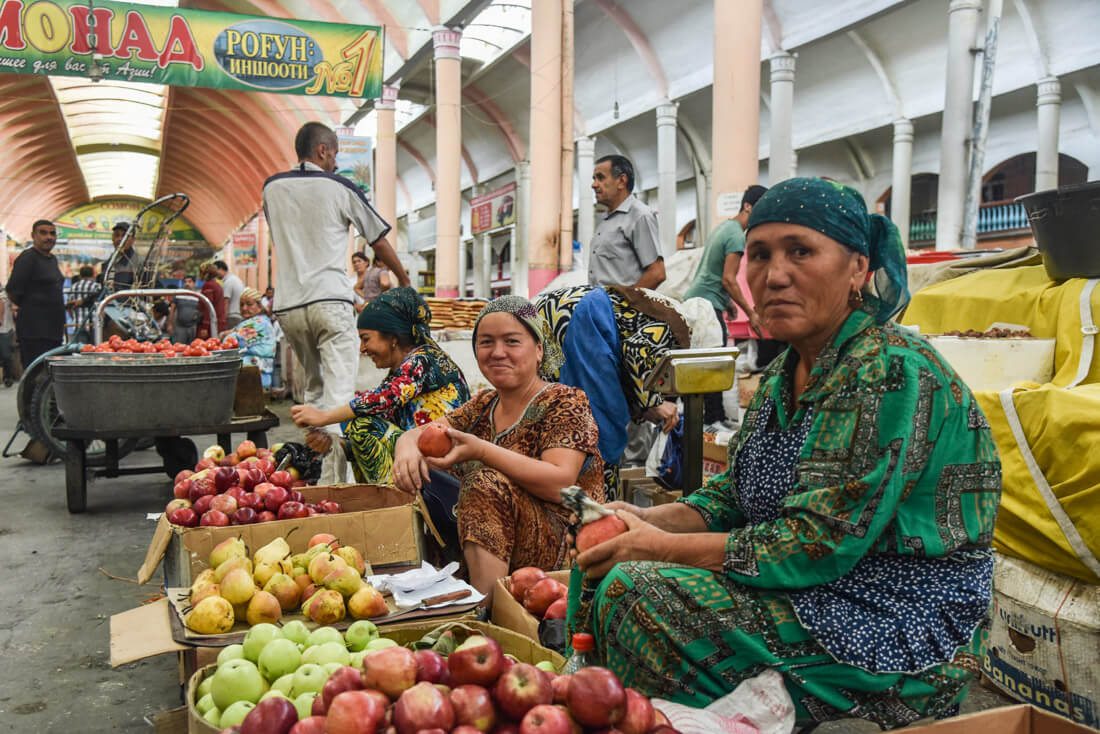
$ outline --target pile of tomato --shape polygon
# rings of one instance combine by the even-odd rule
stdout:
[[[214,352],[240,348],[236,336],[228,336],[223,341],[216,338],[196,339],[189,344],[173,343],[166,339],[155,342],[140,342],[132,338],[124,340],[119,335],[112,335],[109,340],[98,345],[87,344],[82,347],[81,353],[114,353],[161,354],[166,357],[185,357],[208,356]]]

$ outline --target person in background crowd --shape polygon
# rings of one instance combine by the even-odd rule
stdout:
[[[200,266],[199,276],[204,281],[200,292],[213,304],[216,315],[216,323],[211,325],[209,312],[204,304],[200,310],[200,319],[196,334],[198,338],[205,339],[218,334],[227,328],[226,311],[226,304],[222,289],[217,280],[217,269],[211,261]]]
[[[0,290],[0,366],[3,370],[3,381],[5,387],[9,387],[13,384],[16,371],[14,356],[14,318],[12,305],[7,294],[6,290]]]
[[[40,355],[62,344],[65,330],[64,277],[52,252],[57,240],[56,227],[48,220],[37,220],[32,227],[32,246],[24,250],[14,261],[6,290],[15,311],[15,327],[24,371]]]
[[[66,307],[72,315],[76,330],[86,329],[89,335],[93,326],[90,321],[86,322],[98,295],[103,287],[97,282],[94,268],[89,265],[82,265],[79,270],[80,279],[72,284],[69,290],[70,298]]]
[[[751,329],[757,336],[762,336],[759,317],[740,289],[737,278],[745,243],[744,231],[754,204],[763,196],[767,189],[759,185],[752,185],[744,192],[739,213],[734,217],[725,220],[715,228],[707,239],[700,264],[691,285],[685,294],[685,299],[695,297],[706,298],[713,306],[722,329],[723,347],[728,343],[725,316],[727,310],[736,316],[734,305],[746,315]],[[704,424],[727,424],[721,393],[707,393],[704,399]]]
[[[229,271],[227,262],[218,260],[213,263],[219,278],[226,304],[226,323],[229,328],[235,327],[242,320],[242,313],[240,307],[240,298],[245,286],[239,277]]]
[[[597,428],[583,390],[542,380],[539,374],[553,371],[562,358],[548,325],[528,299],[507,295],[488,303],[475,322],[473,341],[479,368],[492,386],[444,417],[453,446],[443,458],[425,458],[417,446],[423,426],[401,435],[395,447],[394,484],[411,493],[430,483],[424,494],[427,498],[438,489],[428,469],[457,473],[462,484],[449,518],[452,528],[457,522],[457,535],[473,587],[490,597],[496,580],[525,565],[549,570],[561,567],[566,558],[566,531],[570,512],[561,504],[560,488],[579,484],[596,502],[605,498]]]
[[[264,184],[262,198],[277,263],[275,315],[303,370],[305,381],[304,402],[324,411],[348,404],[354,397],[358,363],[353,284],[347,273],[347,239],[349,227],[353,225],[379,258],[391,268],[401,285],[409,285],[409,279],[386,235],[391,228],[369,204],[362,191],[349,180],[334,173],[339,143],[336,133],[318,121],[304,124],[294,138],[298,162],[292,170],[273,175]],[[330,484],[346,480],[346,463],[341,440],[338,427],[328,426],[330,450],[322,464],[321,484]]]
[[[272,317],[272,312],[274,300],[274,288],[269,285],[265,290],[261,301],[261,305],[268,315]]]
[[[177,296],[172,299],[171,309],[168,321],[168,332],[174,342],[189,344],[196,336],[197,328],[201,318],[200,310],[205,308],[197,298],[185,296]],[[195,277],[190,275],[184,275],[182,279],[184,289],[191,291],[197,291]]]
[[[369,269],[365,271],[363,279],[363,295],[367,303],[371,302],[381,294],[388,291],[392,286],[389,270],[375,257]]]
[[[360,313],[368,302],[365,295],[365,277],[369,268],[369,262],[367,256],[362,252],[357,251],[352,254],[351,259],[352,267],[356,277],[355,283],[353,287],[354,295],[354,307],[357,313]]]
[[[117,253],[109,276],[111,282],[106,285],[114,292],[134,288],[135,275],[137,266],[134,245],[135,238],[133,234],[125,238],[129,225],[125,222],[119,222],[112,227],[112,241]],[[104,273],[100,273],[100,281],[104,277]]]
[[[680,502],[649,508],[613,505],[629,530],[580,554],[570,596],[578,631],[593,631],[601,660],[639,693],[703,708],[766,668],[779,671],[794,704],[798,728],[840,718],[864,718],[887,730],[954,711],[981,665],[992,592],[994,557],[990,546],[1001,493],[1001,467],[988,423],[970,391],[927,340],[889,321],[909,301],[905,254],[894,223],[868,210],[855,189],[822,179],[796,178],[780,182],[755,204],[747,227],[746,274],[764,329],[792,345],[766,372],[729,454],[729,469]],[[873,271],[875,296],[864,284]]]
[[[261,294],[256,290],[246,286],[240,296],[240,308],[243,319],[238,325],[223,332],[220,337],[236,336],[238,342],[243,364],[255,366],[260,370],[262,386],[266,389],[271,387],[277,339],[274,326],[269,316],[264,312],[260,304]]]
[[[610,155],[599,159],[594,167],[592,187],[597,203],[608,209],[603,219],[599,221],[591,241],[591,260],[588,264],[588,283],[594,286],[635,286],[641,288],[656,289],[666,278],[664,261],[660,249],[657,219],[652,210],[632,195],[635,179],[633,166],[627,158],[619,155]]]
[[[167,333],[169,319],[171,314],[171,305],[168,301],[159,300],[153,304],[153,310],[154,322],[163,333]]]
[[[300,426],[322,427],[334,423],[345,424],[355,481],[368,484],[391,484],[395,443],[404,432],[441,417],[468,401],[470,394],[461,370],[430,336],[431,311],[423,298],[412,287],[402,287],[387,292],[368,303],[359,316],[360,353],[369,356],[378,368],[389,370],[387,376],[377,388],[356,394],[350,404],[330,411],[320,411],[308,405],[293,406],[290,417]]]

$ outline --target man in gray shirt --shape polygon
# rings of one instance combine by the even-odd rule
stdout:
[[[588,278],[590,285],[599,286],[622,285],[656,289],[666,278],[663,259],[659,247],[658,225],[654,214],[648,207],[633,196],[634,172],[631,162],[621,155],[610,155],[599,158],[594,168],[592,188],[597,202],[606,207],[607,213],[597,226],[592,238]]]
[[[242,320],[239,303],[240,297],[244,290],[244,285],[240,278],[229,271],[228,264],[220,259],[214,262],[220,280],[226,302],[226,321],[227,327],[232,328],[238,325]]]

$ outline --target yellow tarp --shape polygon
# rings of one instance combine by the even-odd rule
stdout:
[[[983,331],[996,322],[1026,325],[1035,337],[1056,339],[1054,384],[1063,387],[1072,383],[1077,372],[1082,342],[1079,300],[1086,279],[1073,279],[1060,283],[1050,281],[1042,265],[1016,268],[978,271],[924,289],[916,293],[901,321],[907,325],[919,325],[922,334],[939,334],[948,331],[974,329]],[[1100,381],[1100,358],[1095,358],[1082,385]],[[1100,287],[1091,294],[1093,320],[1100,322]]]
[[[1086,281],[1080,278],[1058,283],[1049,280],[1042,266],[977,271],[924,289],[915,294],[902,323],[919,326],[923,335],[955,330],[984,330],[996,322],[1026,325],[1036,337],[1056,339],[1053,383],[1015,392],[1014,404],[1032,454],[1060,504],[1094,556],[1100,555],[1100,343],[1084,383],[1070,390],[1060,389],[1075,381],[1082,349],[1080,297]],[[990,423],[1003,466],[1003,494],[993,544],[1003,552],[1029,561],[1047,569],[1097,584],[1100,578],[1080,561],[1044,501],[1026,465],[996,392],[977,392],[976,397]],[[1090,296],[1094,321],[1100,321],[1100,287]]]

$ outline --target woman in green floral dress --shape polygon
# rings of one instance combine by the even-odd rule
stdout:
[[[771,189],[755,206],[748,226],[747,277],[766,329],[792,345],[766,372],[730,452],[730,469],[678,504],[643,509],[616,503],[629,531],[580,555],[572,595],[572,625],[592,630],[607,665],[638,691],[702,707],[769,667],[781,672],[801,724],[858,716],[888,729],[954,710],[979,666],[983,631],[991,597],[993,527],[1000,496],[1000,466],[986,421],[966,385],[924,339],[888,321],[908,301],[904,254],[895,227],[879,215],[869,215],[858,192],[829,180],[791,179]],[[864,286],[873,271],[876,295]]]

